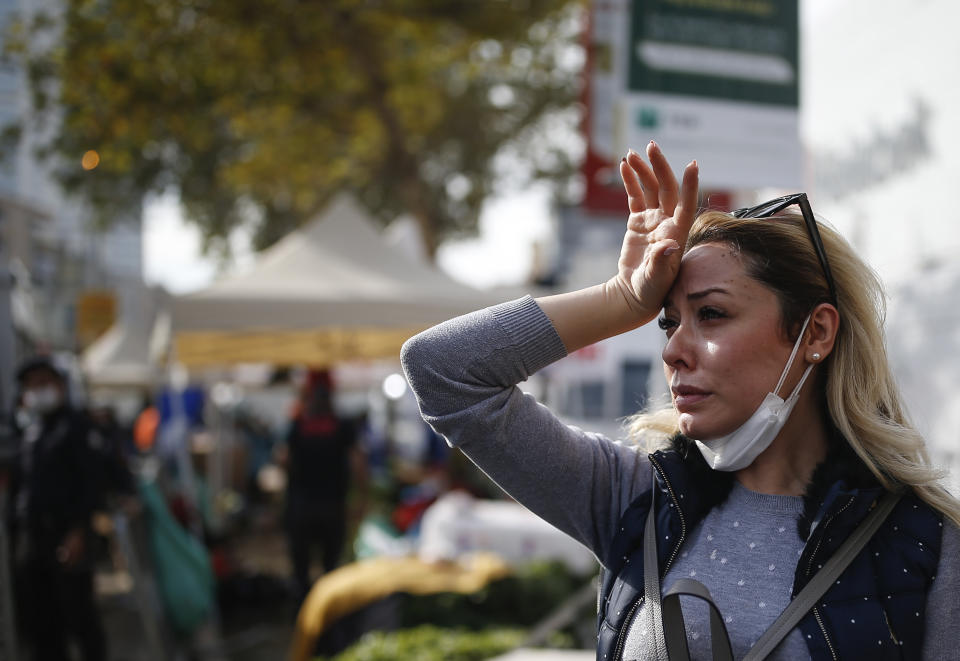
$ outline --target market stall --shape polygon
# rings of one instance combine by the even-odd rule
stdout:
[[[397,357],[401,343],[417,331],[448,318],[495,302],[495,296],[460,284],[428,264],[411,258],[388,245],[369,217],[350,197],[341,196],[313,221],[266,250],[249,270],[221,279],[204,290],[176,298],[172,309],[176,360],[190,368],[246,362],[265,362],[280,365],[308,364],[319,367],[346,360]]]

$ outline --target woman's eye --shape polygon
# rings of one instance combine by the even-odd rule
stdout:
[[[669,335],[669,332],[676,328],[677,324],[678,325],[676,321],[665,317],[660,317],[658,320],[658,325],[661,330],[666,331]]]
[[[720,310],[716,308],[710,307],[704,307],[699,310],[699,318],[704,321],[709,320],[717,319],[726,317],[725,313]]]

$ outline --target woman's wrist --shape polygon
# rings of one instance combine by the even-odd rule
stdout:
[[[611,299],[619,297],[623,304],[624,323],[630,326],[625,330],[631,330],[647,324],[658,316],[661,306],[659,302],[653,306],[646,305],[634,292],[631,285],[618,276],[613,276],[602,285],[607,289],[607,294]]]

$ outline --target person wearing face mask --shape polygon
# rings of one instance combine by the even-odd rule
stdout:
[[[676,658],[875,659],[955,658],[960,645],[960,503],[942,487],[920,436],[906,419],[884,348],[882,290],[878,278],[838,233],[816,221],[806,196],[797,194],[733,213],[710,211],[698,214],[698,164],[686,165],[679,183],[658,145],[649,143],[645,159],[631,150],[620,166],[630,209],[620,257],[610,279],[588,289],[536,299],[526,297],[453,319],[407,340],[400,357],[424,419],[520,503],[591,549],[602,567],[598,604],[597,658],[609,661]],[[516,386],[533,373],[583,347],[657,320],[666,335],[662,357],[672,405],[629,419],[630,442],[619,442],[567,425]],[[713,643],[729,635],[729,650]]]
[[[20,445],[9,498],[12,546],[14,555],[18,615],[32,658],[39,660],[68,659],[72,640],[85,661],[106,659],[105,639],[94,597],[91,517],[98,504],[100,485],[95,482],[100,473],[94,445],[97,435],[88,417],[69,403],[65,376],[50,359],[41,356],[29,359],[20,366],[16,375],[19,388],[16,422],[20,432]]]

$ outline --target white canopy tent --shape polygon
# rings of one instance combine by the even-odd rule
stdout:
[[[164,337],[162,321],[167,314],[166,308],[169,304],[169,294],[161,288],[148,288],[144,287],[135,294],[131,293],[122,301],[119,318],[105,333],[85,349],[80,359],[80,365],[85,378],[91,388],[149,388],[156,384],[160,375],[160,363],[163,357],[163,344],[167,343],[169,338]]]
[[[431,265],[418,261],[389,246],[365,212],[351,199],[341,195],[318,218],[265,251],[250,270],[221,279],[208,288],[176,299],[173,306],[176,360],[190,368],[245,362],[327,365],[344,360],[371,359],[396,356],[402,342],[418,330],[501,299],[496,294],[486,293],[457,283]]]
[[[82,369],[90,384],[95,387],[148,387],[156,381],[158,373],[155,366],[147,360],[148,354],[149,334],[123,323],[116,323],[84,352],[81,361]]]

